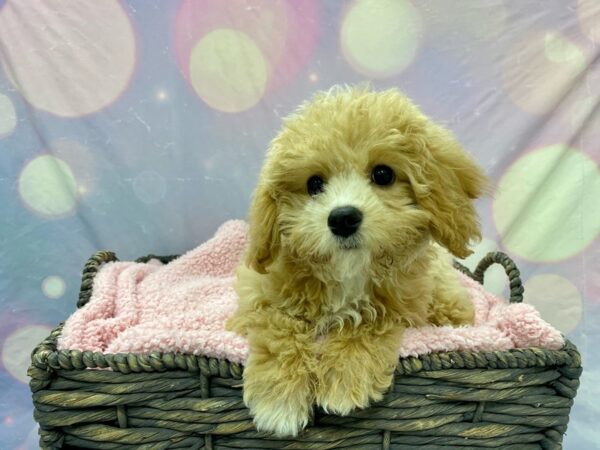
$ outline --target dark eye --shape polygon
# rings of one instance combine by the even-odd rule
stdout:
[[[310,177],[307,181],[307,189],[308,193],[312,196],[318,195],[319,193],[323,192],[325,183],[324,180],[319,176],[315,175]]]
[[[371,179],[374,183],[378,185],[383,186],[389,185],[394,182],[395,178],[394,171],[389,167],[385,165],[378,165],[373,168],[371,175]]]

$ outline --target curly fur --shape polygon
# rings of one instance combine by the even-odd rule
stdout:
[[[282,131],[271,143],[250,210],[250,242],[243,265],[238,268],[236,288],[240,298],[239,308],[227,327],[249,338],[250,354],[244,373],[244,401],[251,410],[257,428],[281,435],[295,435],[308,424],[314,403],[329,412],[343,415],[381,399],[391,383],[403,330],[407,326],[468,324],[473,322],[473,309],[451,266],[451,255],[467,257],[469,241],[479,239],[479,226],[472,200],[483,194],[487,178],[449,132],[428,120],[413,103],[395,89],[376,93],[365,88],[338,88],[318,94],[285,121]],[[327,216],[334,207],[352,205],[364,212],[359,232],[342,242],[328,230]],[[378,186],[370,181],[370,171],[380,163],[394,169],[397,178],[391,186]],[[319,175],[327,182],[323,193],[310,197],[305,184],[312,175]]]

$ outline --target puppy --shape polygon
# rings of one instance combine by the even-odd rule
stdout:
[[[318,94],[284,122],[284,128],[271,143],[250,210],[249,244],[244,263],[238,268],[236,289],[240,299],[239,308],[228,322],[228,328],[248,338],[249,356],[244,373],[244,401],[251,411],[257,429],[294,436],[307,425],[315,403],[330,413],[342,415],[380,400],[392,381],[403,330],[408,326],[472,324],[474,309],[452,266],[451,254],[463,258],[470,254],[468,242],[481,236],[472,201],[484,191],[486,177],[449,132],[429,121],[407,98],[395,89],[377,93],[361,88],[338,88]]]

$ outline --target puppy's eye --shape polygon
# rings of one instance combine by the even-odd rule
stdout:
[[[393,183],[395,179],[395,174],[393,170],[389,167],[385,165],[378,165],[373,168],[371,175],[371,179],[374,183],[378,185],[383,186],[389,185]]]
[[[309,195],[313,196],[317,195],[322,192],[323,192],[325,183],[324,180],[319,176],[315,175],[310,177],[307,181],[307,190],[309,194]]]

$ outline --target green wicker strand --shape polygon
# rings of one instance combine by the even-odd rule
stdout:
[[[492,264],[496,263],[502,265],[509,279],[510,295],[510,303],[520,303],[523,299],[524,289],[520,277],[520,273],[512,259],[502,252],[490,252],[480,261],[473,273],[473,278],[481,284],[484,282],[484,273]]]
[[[79,308],[85,305],[89,300],[91,296],[93,284],[93,280],[101,265],[109,262],[118,261],[118,259],[114,253],[109,251],[99,251],[92,256],[87,262],[84,267],[79,298],[76,306]]]

